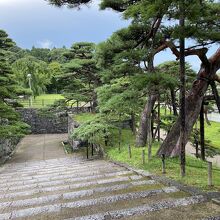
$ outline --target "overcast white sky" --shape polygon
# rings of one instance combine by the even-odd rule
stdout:
[[[64,7],[60,9],[50,5],[44,0],[0,0],[0,29],[4,29],[17,44],[19,46],[23,48],[31,48],[32,46],[48,48],[65,46],[70,47],[73,42],[86,41],[98,43],[107,39],[115,31],[126,26],[130,23],[122,19],[120,14],[109,10],[100,11],[98,8],[97,0],[88,7],[83,7],[81,10],[71,9]],[[168,60],[174,60],[175,58],[169,50],[156,56],[155,63],[158,64]],[[195,70],[199,70],[200,63],[197,57],[186,58],[191,64]],[[210,51],[209,55],[213,53],[216,50],[216,46]]]

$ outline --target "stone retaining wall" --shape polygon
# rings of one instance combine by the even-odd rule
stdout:
[[[45,109],[23,108],[16,109],[21,115],[23,121],[29,125],[30,125],[32,134],[42,134],[46,133],[49,134],[68,133],[68,114],[80,113],[89,112],[91,108],[85,107],[78,107],[80,108],[74,107],[76,108],[67,109],[66,111],[62,112],[58,110],[54,111],[50,110],[46,111]]]
[[[67,115],[68,114],[64,113],[44,112],[40,110],[31,108],[23,108],[16,110],[21,113],[22,120],[29,125],[30,125],[31,133],[34,134],[41,134],[46,133],[50,134],[61,133],[67,133]]]
[[[15,151],[14,150],[20,139],[21,138],[16,137],[11,138],[1,139],[0,140],[0,164],[4,163],[9,157],[10,159],[11,154]]]

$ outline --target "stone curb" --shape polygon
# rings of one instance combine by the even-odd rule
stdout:
[[[211,200],[213,199],[220,198],[220,192],[205,192],[195,187],[184,185],[181,183],[164,176],[159,176],[152,174],[147,171],[139,169],[136,169],[124,163],[108,159],[106,159],[110,162],[119,166],[123,167],[136,173],[143,176],[148,177],[165,185],[170,186],[174,186],[178,188],[181,191],[188,193],[192,196],[198,195],[202,195],[208,199],[206,200]]]

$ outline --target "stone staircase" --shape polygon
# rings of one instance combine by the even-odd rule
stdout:
[[[78,158],[69,158],[64,158],[36,161],[32,161],[24,163],[16,163],[6,164],[0,172],[0,219],[72,219],[81,220],[134,219],[177,219],[220,219],[220,206],[216,205],[211,202],[203,195],[192,196],[184,192],[173,186],[165,186],[153,179],[146,172],[144,176],[120,166],[103,160],[94,160],[88,161]]]

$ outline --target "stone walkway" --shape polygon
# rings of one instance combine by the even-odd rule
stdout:
[[[165,219],[170,220],[183,219],[187,220],[192,219],[220,219],[220,207],[207,200],[205,196],[201,195],[192,196],[180,190],[174,186],[167,186],[162,184],[151,178],[149,173],[143,171],[142,175],[120,166],[104,160],[86,160],[79,155],[65,156],[60,142],[66,135],[47,135],[44,142],[44,135],[31,136],[26,137],[19,145],[18,150],[10,162],[4,165],[0,171],[0,219],[51,219],[55,220],[68,219],[85,220],[130,219],[135,220],[144,219]]]
[[[58,158],[62,157],[66,157],[62,147],[61,141],[67,139],[67,135],[65,134],[45,134],[43,135],[29,135],[24,138],[23,139],[18,145],[18,147],[16,153],[10,161],[10,163],[16,163],[32,161],[37,160],[44,160]]]

